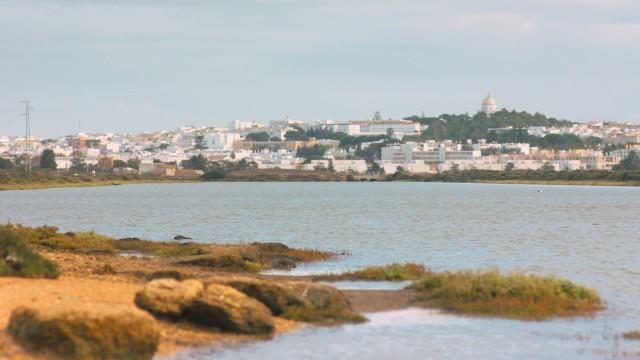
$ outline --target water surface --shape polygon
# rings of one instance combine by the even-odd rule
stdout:
[[[296,268],[294,274],[352,270],[368,265],[410,261],[420,262],[436,270],[497,268],[504,271],[519,270],[540,274],[555,274],[598,289],[607,302],[608,308],[594,318],[537,322],[467,318],[419,310],[410,310],[368,315],[373,320],[366,325],[307,330],[280,336],[274,341],[221,349],[208,349],[178,356],[188,358],[290,358],[297,354],[302,358],[389,358],[402,353],[402,358],[463,359],[530,358],[580,359],[585,358],[617,358],[640,352],[640,342],[620,341],[616,335],[623,331],[640,328],[640,209],[640,189],[628,187],[605,187],[414,183],[197,183],[128,185],[113,187],[0,192],[0,220],[31,225],[51,224],[66,230],[94,230],[117,237],[138,237],[165,241],[180,233],[202,242],[227,243],[262,241],[279,241],[291,246],[347,251],[351,254],[334,261]]]

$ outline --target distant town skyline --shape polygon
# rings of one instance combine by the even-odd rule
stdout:
[[[289,117],[310,122],[327,119],[346,120],[369,118],[378,109],[385,118],[401,118],[409,115],[477,112],[489,90],[500,108],[517,109],[575,121],[623,121],[640,116],[637,95],[640,83],[640,3],[629,0],[524,0],[519,2],[454,0],[446,3],[418,1],[333,1],[253,0],[234,2],[183,1],[135,1],[7,0],[0,4],[0,135],[23,135],[22,100],[29,99],[33,102],[32,134],[41,138],[76,133],[80,127],[84,132],[136,132],[175,128],[187,124],[198,126],[224,126],[236,119],[266,122]]]

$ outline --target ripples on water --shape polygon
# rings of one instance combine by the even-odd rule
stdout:
[[[372,320],[368,325],[306,330],[281,336],[274,341],[214,351],[215,358],[383,358],[486,359],[509,358],[616,358],[624,352],[640,352],[640,344],[616,340],[615,334],[640,327],[640,224],[640,188],[598,187],[401,183],[202,183],[198,184],[156,184],[95,188],[0,192],[0,220],[32,225],[51,224],[66,230],[94,230],[117,237],[134,236],[159,240],[171,239],[177,234],[184,234],[202,242],[226,242],[281,241],[291,246],[350,251],[351,255],[335,261],[300,267],[294,273],[306,273],[351,270],[368,265],[408,261],[420,262],[436,270],[495,268],[559,275],[598,289],[608,303],[608,309],[593,319],[559,320],[548,322],[526,322],[466,318],[414,310],[369,315]],[[191,354],[190,358],[207,358],[212,350]]]

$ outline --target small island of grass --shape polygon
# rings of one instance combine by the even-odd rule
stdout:
[[[417,300],[422,301],[431,306],[455,313],[483,316],[490,316],[526,320],[542,320],[558,317],[588,316],[603,308],[603,303],[597,291],[575,284],[567,280],[557,278],[517,273],[503,274],[497,271],[460,271],[456,272],[435,272],[426,274],[410,287],[418,292]]]
[[[422,264],[412,263],[394,263],[389,265],[379,266],[370,266],[359,270],[337,274],[331,274],[315,276],[315,280],[331,281],[352,280],[379,281],[398,281],[417,280],[427,272],[426,268]]]

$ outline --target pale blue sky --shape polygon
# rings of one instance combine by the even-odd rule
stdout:
[[[81,119],[83,131],[134,131],[168,129],[187,124],[202,126],[223,126],[235,119],[267,121],[285,117],[312,121],[329,118],[339,120],[368,118],[378,109],[386,117],[402,117],[423,112],[429,114],[475,112],[489,89],[502,106],[580,121],[599,119],[623,121],[631,114],[640,119],[640,0],[489,0],[405,1],[347,0],[325,1],[287,0],[179,1],[109,0],[80,1],[64,0],[0,0],[0,134],[17,135],[23,132],[20,100],[27,98],[33,102],[33,135],[52,136],[76,132]]]

